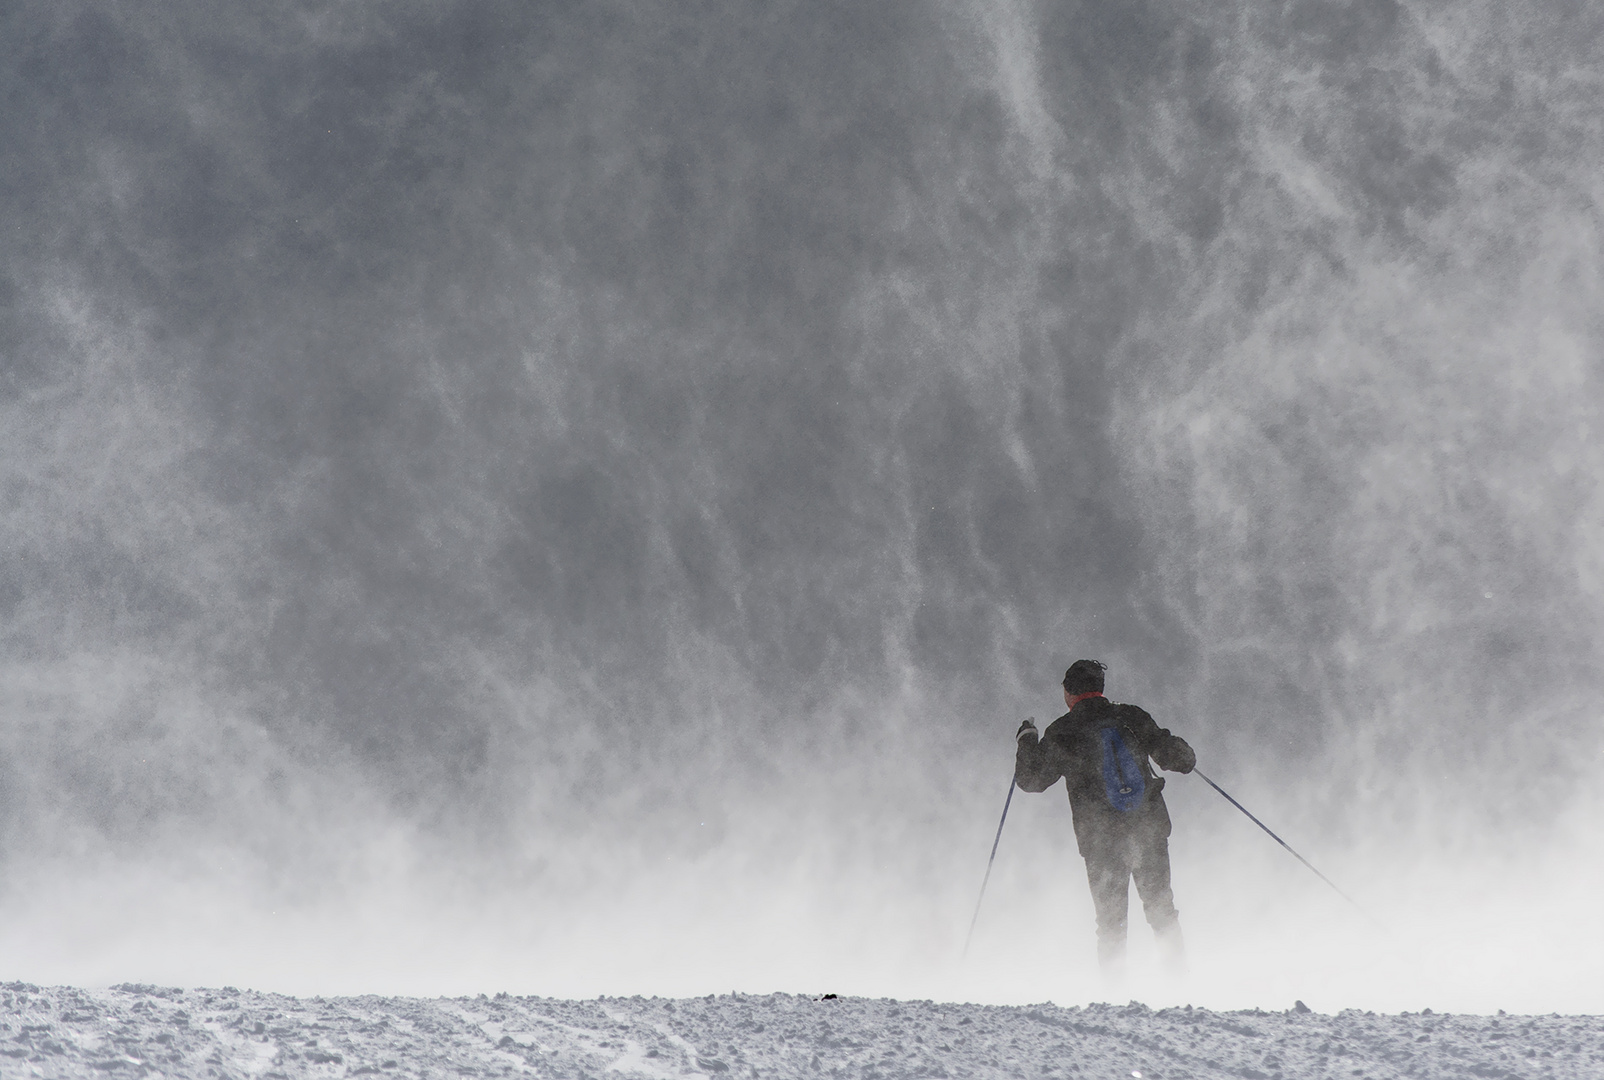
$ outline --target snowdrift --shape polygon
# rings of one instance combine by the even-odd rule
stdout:
[[[632,997],[581,1001],[509,996],[427,999],[386,997],[300,998],[235,989],[185,990],[126,984],[103,991],[12,983],[0,989],[0,1076],[259,1077],[265,1079],[350,1076],[723,1077],[981,1078],[998,1077],[1216,1078],[1275,1080],[1282,1077],[1559,1078],[1604,1076],[1604,1017],[1383,1015],[1357,1011],[1215,1012],[1189,1007],[1154,1010],[1143,1005],[999,1006],[787,995],[723,995],[680,1000]]]

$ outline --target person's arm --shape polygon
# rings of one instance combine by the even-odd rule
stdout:
[[[1055,783],[1063,774],[1059,756],[1053,743],[1041,740],[1032,720],[1028,720],[1018,729],[1017,738],[1015,781],[1022,790],[1035,793],[1044,791]]]
[[[1192,771],[1196,764],[1196,753],[1185,740],[1172,734],[1166,729],[1158,729],[1162,738],[1151,754],[1152,760],[1163,769],[1184,774]]]
[[[1137,716],[1136,726],[1141,736],[1141,744],[1156,765],[1163,770],[1182,773],[1191,772],[1196,763],[1196,754],[1185,740],[1171,733],[1168,729],[1160,728],[1146,711],[1132,706]]]

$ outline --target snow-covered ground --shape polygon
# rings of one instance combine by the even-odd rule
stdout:
[[[504,995],[471,998],[295,997],[233,989],[185,990],[129,985],[95,991],[14,983],[0,985],[0,1077],[343,1077],[347,1076],[740,1077],[983,1078],[987,1077],[1226,1078],[1359,1077],[1604,1078],[1604,1017],[1377,1014],[1348,1010],[1332,1016],[1306,1010],[1217,1012],[1188,1007],[1154,1010],[1139,1004],[991,1006],[877,999],[734,994],[677,1000],[633,997],[577,1001]]]

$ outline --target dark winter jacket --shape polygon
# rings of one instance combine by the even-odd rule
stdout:
[[[1161,793],[1165,781],[1155,775],[1149,760],[1168,771],[1189,772],[1195,766],[1196,754],[1184,740],[1159,727],[1149,714],[1137,706],[1116,703],[1100,696],[1081,700],[1071,711],[1053,722],[1039,739],[1029,732],[1019,740],[1016,758],[1016,782],[1025,792],[1043,792],[1062,776],[1066,781],[1079,851],[1088,856],[1100,845],[1124,837],[1168,837],[1171,823]],[[1111,724],[1118,727],[1125,742],[1139,762],[1146,786],[1142,802],[1129,811],[1118,811],[1109,802],[1102,773],[1103,751],[1098,731]]]

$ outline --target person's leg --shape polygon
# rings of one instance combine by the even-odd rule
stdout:
[[[1137,849],[1133,875],[1146,918],[1155,932],[1165,966],[1177,972],[1185,969],[1184,946],[1172,892],[1167,837],[1147,838]]]
[[[1131,876],[1131,866],[1114,845],[1108,845],[1101,850],[1086,855],[1086,866],[1096,917],[1099,963],[1106,976],[1117,977],[1122,969],[1126,946],[1128,911],[1128,883]]]

